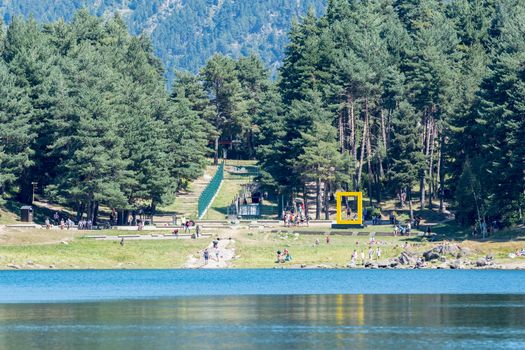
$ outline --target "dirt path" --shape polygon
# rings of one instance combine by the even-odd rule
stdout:
[[[199,252],[198,258],[193,255],[188,256],[188,260],[184,266],[186,268],[204,268],[208,269],[219,268],[226,268],[231,267],[231,261],[235,256],[235,239],[224,239],[218,241],[218,248],[213,248],[213,242],[209,244],[209,246]],[[208,249],[209,255],[210,257],[207,263],[205,261],[203,256],[205,249]]]

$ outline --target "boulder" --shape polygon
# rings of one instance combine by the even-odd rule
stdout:
[[[478,259],[476,262],[476,266],[479,267],[484,267],[488,265],[486,260],[482,258],[483,259]]]
[[[366,268],[370,268],[372,269],[377,268],[377,265],[373,264],[375,263],[370,262],[366,262],[364,266]]]
[[[494,256],[492,254],[488,254],[485,259],[488,261],[490,261],[494,259]]]
[[[449,263],[450,270],[451,269],[461,269],[461,262],[460,260],[456,260]]]
[[[417,259],[415,258],[411,252],[403,251],[397,259],[401,265],[415,265]]]
[[[9,268],[15,269],[19,269],[22,268],[18,265],[14,264],[7,264],[8,269]]]
[[[457,254],[456,255],[457,258],[463,258],[471,255],[472,253],[471,249],[467,248],[459,247],[459,250]]]
[[[432,249],[423,253],[423,258],[424,256],[425,261],[430,261],[435,260],[440,258],[441,256],[439,253],[434,250],[436,248]]]

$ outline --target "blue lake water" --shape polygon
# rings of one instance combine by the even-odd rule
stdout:
[[[0,349],[268,349],[525,349],[525,271],[458,270],[178,270],[109,271],[0,271]]]

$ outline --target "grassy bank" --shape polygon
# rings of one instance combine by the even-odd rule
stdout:
[[[0,228],[0,269],[12,268],[13,265],[23,269],[48,268],[73,269],[138,268],[179,268],[184,266],[190,255],[197,256],[209,244],[211,239],[186,240],[127,240],[122,247],[118,241],[99,241],[83,238],[89,232],[70,230],[12,229]],[[358,263],[361,263],[361,252],[365,253],[365,259],[368,260],[369,236],[352,236],[332,235],[328,245],[322,227],[317,234],[303,234],[305,229],[295,230],[281,228],[251,229],[245,228],[206,229],[204,233],[235,240],[235,256],[230,265],[235,268],[271,268],[275,267],[296,268],[303,266],[312,267],[346,267],[354,250],[358,252]],[[493,256],[496,264],[509,268],[525,267],[525,258],[510,259],[508,254],[525,248],[525,240],[523,236],[503,236],[499,239],[473,240],[458,238],[451,243],[468,249],[469,254],[464,260],[475,261],[489,254]],[[381,260],[385,261],[399,256],[408,243],[407,250],[418,255],[442,243],[428,241],[419,237],[377,237],[378,245],[381,249]],[[293,260],[284,264],[275,264],[276,250],[289,250]],[[122,231],[92,231],[97,234],[127,234]],[[429,266],[443,265],[443,261],[436,261]],[[448,257],[448,261],[454,258]]]
[[[48,268],[52,267],[60,269],[102,269],[125,268],[181,268],[186,261],[189,255],[197,253],[204,243],[203,241],[188,240],[144,241],[128,241],[122,246],[116,241],[97,241],[79,238],[68,244],[58,243],[48,244],[0,246],[0,267],[5,268],[8,264],[17,265],[23,268]]]

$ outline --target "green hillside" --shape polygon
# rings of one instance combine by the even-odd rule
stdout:
[[[287,33],[293,18],[303,16],[311,5],[319,15],[323,12],[327,0],[299,0],[295,1],[281,0],[245,1],[221,0],[43,0],[39,1],[25,0],[0,2],[0,14],[8,24],[14,16],[20,15],[26,17],[32,16],[40,22],[50,22],[62,18],[68,21],[78,9],[85,7],[98,16],[111,16],[118,12],[127,22],[131,34],[138,35],[143,34],[150,35],[157,55],[161,58],[167,70],[167,77],[171,82],[174,70],[179,69],[197,72],[214,53],[220,53],[237,57],[251,53],[257,53],[269,67],[275,68],[282,59],[284,48],[287,42]]]

